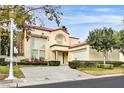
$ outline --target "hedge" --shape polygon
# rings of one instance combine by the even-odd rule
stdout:
[[[113,64],[97,64],[97,66],[96,64],[97,68],[109,69],[113,69]]]
[[[85,62],[77,61],[73,61],[69,62],[69,67],[73,69],[75,69],[81,67],[96,67],[96,65],[97,63],[89,61]]]
[[[23,59],[23,61],[16,63],[19,65],[44,65],[55,66],[59,66],[60,65],[60,61],[53,61],[55,60],[51,61],[47,61],[49,62],[45,61],[41,61],[43,62],[37,60],[33,61],[24,61]]]
[[[74,60],[70,62],[69,63],[69,67],[73,68],[74,69],[81,67],[96,67],[97,64],[103,64],[105,62],[101,61],[84,61],[78,60]],[[114,68],[115,67],[120,67],[123,63],[124,65],[124,62],[118,61],[106,61],[106,64],[112,64]]]
[[[51,60],[53,61],[48,61],[48,65],[51,66],[59,66],[60,65],[60,61],[59,61]]]
[[[16,64],[21,65],[47,65],[47,62],[46,61],[42,62],[34,62],[30,61],[32,62],[28,61],[30,62],[19,62]]]
[[[124,64],[122,64],[121,67],[124,68]]]
[[[31,61],[30,62],[28,58],[24,58],[26,59],[19,60],[21,61],[16,64],[21,65],[47,65],[47,61],[40,61],[39,59],[35,59]]]
[[[79,62],[74,62],[76,61],[72,62],[68,62],[70,63],[68,64],[70,68],[75,69],[81,66],[82,64]]]

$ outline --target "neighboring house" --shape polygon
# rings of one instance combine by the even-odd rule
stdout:
[[[24,39],[24,40],[19,42],[21,42],[19,49],[19,54],[21,54],[22,55],[17,58],[23,59],[28,58],[30,61],[33,57],[33,59],[40,59],[48,61],[51,60],[57,60],[61,62],[61,65],[66,64],[68,64],[69,61],[76,60],[103,60],[103,54],[99,52],[98,52],[90,47],[87,43],[80,43],[79,38],[73,37],[71,37],[69,33],[65,30],[62,28],[53,29],[44,27],[36,26],[26,26],[26,28],[30,28],[31,29],[31,33],[27,35],[31,38],[27,41],[26,34],[27,34],[25,30]],[[113,51],[108,53],[108,60],[115,61],[123,61],[123,59],[124,59],[122,54],[120,54],[118,50],[113,50]]]

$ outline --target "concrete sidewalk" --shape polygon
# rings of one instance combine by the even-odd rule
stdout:
[[[13,80],[0,80],[0,88],[5,88],[18,87],[19,82],[20,83],[23,83],[23,79],[17,79],[17,78]]]
[[[0,80],[0,88],[9,88],[9,85],[13,83],[12,82],[11,80]]]

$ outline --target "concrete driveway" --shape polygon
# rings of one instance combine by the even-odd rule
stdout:
[[[43,83],[58,82],[62,81],[77,80],[89,78],[93,77],[92,76],[82,72],[72,69],[67,66],[54,66],[56,67],[52,66],[45,66],[47,67],[39,66],[36,66],[32,67],[22,67],[21,69],[25,76],[25,83],[32,83],[36,82],[34,83],[39,82],[40,84]]]

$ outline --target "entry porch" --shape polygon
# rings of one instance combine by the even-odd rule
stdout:
[[[64,65],[68,64],[68,52],[66,51],[56,51],[58,50],[52,52],[54,52],[55,59],[56,61],[60,61],[60,65]]]

